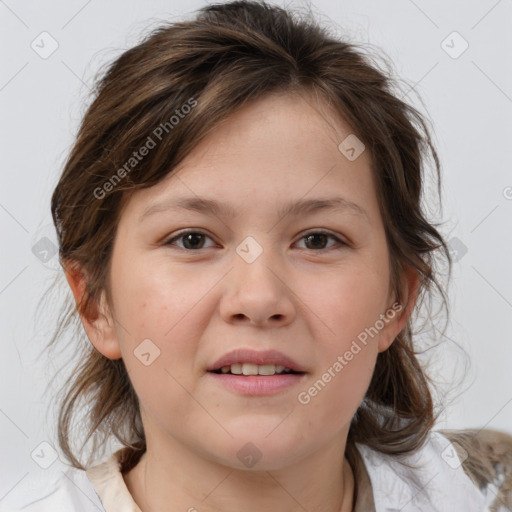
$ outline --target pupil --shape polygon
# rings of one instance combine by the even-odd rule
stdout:
[[[307,236],[306,239],[309,241],[316,238],[321,237],[323,243],[328,235],[323,234],[319,233],[321,234],[312,234]],[[319,245],[323,246],[324,244],[322,243]],[[315,245],[314,243],[313,245]],[[315,248],[314,246],[313,248]]]
[[[192,243],[192,247],[188,247],[186,246],[191,244],[187,243],[191,241],[192,240],[193,242],[195,238],[197,242],[197,237],[202,237],[203,235],[199,233],[190,233],[192,234],[185,235],[184,240],[185,238],[185,247],[190,248],[198,248],[193,244],[195,243]]]

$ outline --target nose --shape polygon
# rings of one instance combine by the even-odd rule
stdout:
[[[220,313],[223,319],[229,323],[247,324],[262,327],[275,327],[290,324],[295,318],[296,310],[293,299],[294,295],[292,290],[283,265],[278,262],[276,257],[271,254],[271,249],[265,249],[255,260],[249,263],[236,252],[233,259],[233,269],[228,273],[224,282],[225,289],[220,304]]]

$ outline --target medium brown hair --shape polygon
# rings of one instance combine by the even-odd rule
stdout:
[[[312,18],[261,2],[239,1],[203,7],[192,20],[163,24],[146,36],[144,40],[118,57],[96,83],[93,100],[85,114],[77,136],[51,200],[51,210],[58,236],[61,265],[78,265],[88,278],[84,295],[77,308],[71,299],[63,310],[50,345],[61,338],[65,329],[75,324],[74,346],[79,359],[60,400],[58,431],[60,447],[73,466],[84,469],[72,445],[73,419],[83,410],[81,450],[91,437],[100,448],[112,437],[131,449],[122,471],[132,468],[145,450],[145,438],[136,395],[122,359],[111,360],[95,350],[80,327],[79,314],[93,319],[102,290],[111,301],[108,279],[115,232],[125,204],[135,190],[150,187],[162,181],[218,124],[246,104],[273,94],[305,93],[321,97],[348,125],[369,151],[390,257],[390,282],[398,302],[402,301],[400,284],[407,268],[414,268],[419,275],[420,289],[416,309],[438,289],[445,309],[449,309],[444,290],[439,281],[436,252],[445,257],[451,274],[451,259],[446,243],[434,224],[428,221],[421,202],[424,194],[426,162],[432,162],[440,198],[440,167],[425,118],[417,110],[399,98],[398,83],[390,71],[360,45],[344,41]],[[352,420],[347,442],[347,457],[352,461],[355,442],[387,454],[403,454],[421,447],[436,420],[429,379],[418,357],[419,352],[413,341],[412,318],[390,346],[377,357],[375,371],[365,397]],[[128,169],[126,165],[133,153],[145,144],[158,126],[168,130],[146,156]],[[179,123],[169,121],[178,115]]]

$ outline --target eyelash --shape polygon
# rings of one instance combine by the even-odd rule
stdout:
[[[318,234],[325,235],[335,240],[341,247],[337,248],[338,249],[349,246],[349,244],[345,242],[338,237],[327,231],[323,230],[318,230],[314,231],[310,231],[301,236],[298,240],[302,240],[311,235]],[[162,244],[165,246],[172,246],[174,241],[181,239],[186,236],[192,234],[199,234],[211,239],[209,235],[199,230],[187,230],[179,233],[173,237],[169,239]],[[328,251],[326,250],[336,249],[336,245],[323,249],[310,249],[311,251],[315,252]],[[196,249],[189,249],[182,247],[178,247],[176,248],[189,252],[198,252],[204,248]]]

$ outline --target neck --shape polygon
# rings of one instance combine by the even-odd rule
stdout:
[[[258,512],[263,509],[290,512],[305,510],[312,512],[352,512],[355,481],[352,469],[346,458],[333,456],[338,450],[331,445],[290,467],[267,471],[239,470],[204,459],[197,460],[197,454],[174,453],[166,458],[161,451],[154,452],[148,444],[148,449],[135,467],[123,476],[129,491],[142,512],[158,512],[162,510],[185,510],[191,512],[231,512],[242,510],[249,512]]]

